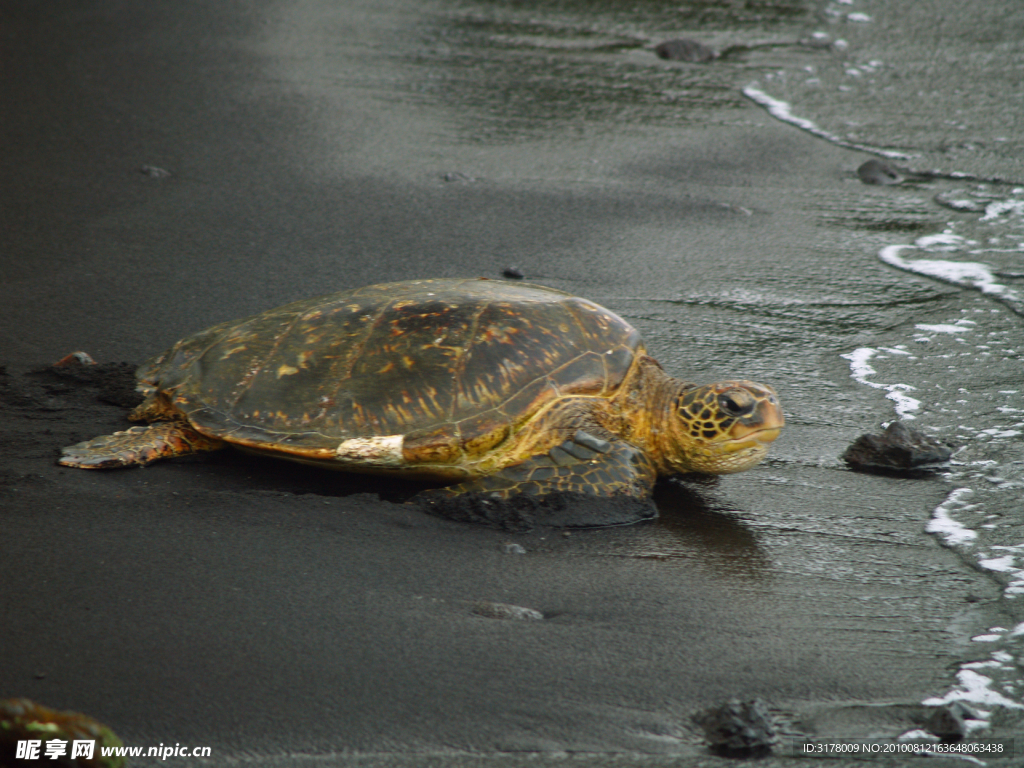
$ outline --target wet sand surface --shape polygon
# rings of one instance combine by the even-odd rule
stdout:
[[[971,637],[1011,618],[995,584],[925,533],[925,522],[949,491],[937,480],[850,473],[837,457],[854,438],[894,416],[883,394],[857,385],[839,354],[879,332],[960,308],[960,293],[924,278],[897,279],[886,265],[850,255],[848,220],[889,222],[892,199],[860,184],[853,170],[866,158],[775,121],[734,90],[705,83],[710,96],[691,105],[630,106],[634,99],[548,98],[505,79],[530,28],[494,31],[495,19],[440,5],[294,2],[107,3],[11,3],[1,14],[10,76],[0,86],[5,105],[2,210],[0,519],[6,542],[0,564],[0,694],[94,715],[134,747],[177,743],[212,747],[211,765],[574,765],[621,765],[714,764],[692,714],[734,698],[764,700],[784,734],[835,738],[892,737],[920,726],[929,713],[919,703],[949,691],[957,665],[972,658]],[[125,368],[109,368],[111,381],[86,381],[42,369],[78,348],[106,363],[140,363],[191,331],[292,300],[375,282],[435,276],[500,276],[511,265],[538,282],[598,300],[635,324],[670,373],[702,382],[737,376],[774,384],[787,410],[788,427],[760,468],[714,481],[669,480],[658,486],[659,521],[630,528],[509,533],[431,517],[397,503],[404,489],[226,452],[120,472],[85,472],[56,467],[57,448],[126,426]],[[692,65],[660,61],[635,27],[612,26],[572,37],[623,57],[608,85],[666,81]],[[591,82],[594,63],[567,44],[550,55],[547,73]],[[503,620],[478,615],[480,601],[534,608],[541,620]],[[753,44],[770,33],[726,20],[712,43],[734,32]],[[802,15],[771,34],[797,40]],[[481,38],[503,54],[475,59]],[[916,214],[908,204],[900,224],[913,230]],[[1007,714],[995,734],[1017,732]]]

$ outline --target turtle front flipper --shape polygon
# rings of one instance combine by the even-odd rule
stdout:
[[[136,466],[144,466],[159,459],[217,450],[225,446],[222,441],[204,436],[184,423],[174,421],[135,427],[109,435],[100,436],[62,449],[62,457],[59,461],[60,465],[79,468],[110,468]]]
[[[453,519],[487,523],[502,528],[517,530],[528,529],[538,524],[556,527],[588,527],[629,524],[656,517],[657,513],[650,496],[657,471],[643,451],[619,438],[603,439],[578,429],[572,438],[549,450],[491,474],[448,487],[423,491],[411,499],[428,512]]]

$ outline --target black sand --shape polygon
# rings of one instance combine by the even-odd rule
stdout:
[[[944,693],[971,634],[997,620],[996,588],[922,533],[929,512],[945,495],[938,483],[853,474],[835,459],[850,440],[885,417],[863,406],[838,417],[802,367],[785,365],[785,340],[751,324],[738,330],[697,307],[693,341],[674,342],[659,320],[669,313],[686,325],[688,307],[640,304],[632,318],[651,327],[652,346],[674,372],[708,379],[739,374],[775,383],[795,416],[766,466],[710,484],[663,483],[657,494],[662,520],[628,529],[515,534],[434,518],[396,503],[401,489],[228,453],[170,462],[135,471],[92,473],[56,467],[58,447],[124,426],[124,392],[34,371],[79,348],[106,362],[139,363],[188,332],[297,298],[372,282],[427,276],[499,275],[513,263],[535,280],[597,298],[623,312],[639,300],[727,286],[800,291],[801,272],[824,285],[841,273],[869,288],[882,272],[823,260],[805,270],[800,251],[815,224],[791,215],[792,200],[836,188],[841,167],[858,159],[750,111],[735,129],[680,131],[671,146],[641,139],[599,141],[596,158],[623,182],[547,183],[535,173],[558,149],[519,169],[497,150],[469,148],[422,125],[401,124],[417,107],[376,101],[352,81],[370,68],[401,72],[386,39],[413,29],[415,9],[349,8],[335,42],[356,72],[310,71],[307,84],[279,75],[291,59],[306,61],[301,34],[285,49],[266,30],[294,16],[298,30],[339,23],[330,7],[273,3],[81,2],[8,3],[3,11],[5,64],[0,251],[3,266],[0,473],[0,585],[0,697],[25,696],[55,708],[85,711],[113,728],[129,745],[210,745],[214,764],[412,765],[538,751],[558,763],[570,752],[700,756],[705,754],[693,712],[735,698],[762,698],[793,732],[840,736],[903,732],[920,722],[920,700]],[[534,608],[543,620],[500,620],[473,613],[480,600]],[[478,156],[484,179],[443,181]],[[315,88],[329,76],[345,81],[332,102]],[[820,359],[826,376],[843,377],[831,348]]]

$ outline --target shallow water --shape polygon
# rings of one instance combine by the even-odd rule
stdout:
[[[948,496],[933,512],[926,529],[970,564],[1002,585],[1004,610],[1016,621],[971,638],[980,660],[961,664],[957,686],[926,703],[962,700],[987,713],[1024,709],[1019,667],[1024,656],[1024,524],[1024,282],[1024,191],[1021,147],[1024,139],[1019,97],[1020,7],[1006,4],[904,3],[834,3],[824,7],[829,21],[816,31],[821,39],[844,40],[840,55],[805,68],[782,67],[748,88],[749,95],[781,118],[833,141],[866,145],[892,161],[908,177],[889,196],[925,211],[932,231],[917,237],[895,233],[874,254],[883,263],[904,273],[906,283],[919,276],[955,287],[958,292],[908,324],[878,332],[870,342],[844,353],[853,379],[890,399],[894,415],[960,446],[944,479]],[[913,179],[912,171],[931,171],[929,177]]]
[[[961,446],[944,478],[948,498],[934,510],[928,531],[1002,586],[1002,602],[1014,621],[971,638],[980,659],[960,666],[955,688],[927,700],[928,704],[962,699],[987,714],[1024,709],[1019,667],[1024,656],[1024,588],[1024,439],[1024,283],[1024,188],[1013,182],[1024,178],[1018,70],[1022,44],[1013,22],[1021,8],[1005,4],[897,3],[826,5],[829,22],[818,31],[821,38],[844,36],[843,54],[812,67],[780,69],[749,89],[749,94],[779,117],[833,141],[864,143],[891,157],[900,154],[898,167],[906,171],[932,171],[944,178],[908,179],[891,191],[894,199],[912,196],[912,204],[928,211],[935,230],[918,238],[894,235],[876,256],[892,268],[955,287],[958,292],[913,323],[879,334],[868,343],[844,354],[855,381],[886,394],[895,415]],[[851,25],[849,13],[862,11],[867,11]],[[943,35],[943,28],[958,30],[955,36]]]
[[[819,449],[780,447],[779,467],[800,463],[841,470],[839,451],[823,427],[902,419],[959,447],[936,492],[945,499],[920,526],[1001,587],[1008,626],[994,626],[966,643],[976,660],[961,664],[957,685],[926,702],[966,701],[987,716],[1024,708],[1024,687],[1016,667],[1024,662],[1024,263],[1024,124],[1019,91],[1022,9],[1014,3],[824,2],[757,4],[645,4],[540,2],[509,4],[462,2],[433,31],[419,61],[434,72],[421,93],[464,114],[459,129],[466,145],[560,143],[566,179],[578,184],[614,171],[585,163],[586,145],[629,125],[646,136],[743,122],[746,97],[776,119],[850,152],[833,189],[760,189],[707,201],[723,215],[749,218],[772,241],[771,223],[759,218],[758,197],[784,195],[810,238],[806,253],[789,252],[781,273],[732,260],[723,276],[701,274],[701,290],[688,290],[685,279],[662,280],[630,297],[606,297],[609,304],[640,327],[666,366],[714,374],[739,369],[751,377],[786,382],[791,421],[823,439]],[[681,505],[698,512],[703,523],[671,531],[671,523],[616,540],[624,551],[610,554],[687,560],[697,546],[704,561],[756,580],[779,553],[764,550],[765,533],[718,514],[706,491],[685,502],[662,490],[662,510]],[[660,194],[686,196],[674,182],[688,175],[714,188],[713,164],[690,158],[653,162],[639,156],[620,183],[654,185]],[[724,54],[711,64],[668,63],[651,55],[656,42],[674,37],[694,37]],[[893,165],[899,184],[875,187],[861,184],[854,170],[873,156]],[[567,274],[556,261],[527,271],[582,292],[588,279]],[[859,536],[882,536],[893,519],[858,528]],[[668,235],[640,247],[684,250]],[[749,162],[799,163],[796,158],[745,158]],[[741,162],[725,148],[714,162]],[[704,244],[691,228],[689,246]]]

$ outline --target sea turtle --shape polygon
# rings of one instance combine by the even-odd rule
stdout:
[[[425,279],[377,285],[293,303],[241,320],[229,321],[184,339],[137,370],[138,386],[146,399],[128,418],[150,423],[64,448],[60,463],[69,467],[100,468],[144,465],[158,459],[233,446],[263,454],[352,472],[381,473],[446,483],[446,487],[424,491],[415,500],[434,507],[446,499],[475,499],[475,505],[525,497],[608,497],[641,501],[621,522],[651,517],[649,498],[656,476],[690,472],[720,474],[744,470],[760,462],[785,423],[776,394],[770,387],[747,381],[724,381],[701,386],[671,378],[646,352],[639,333],[629,323],[598,304],[546,286],[479,279]]]

